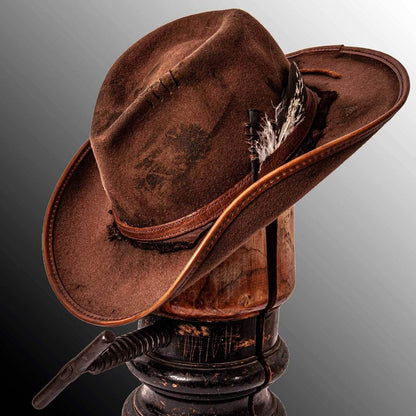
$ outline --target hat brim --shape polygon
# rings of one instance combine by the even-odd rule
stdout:
[[[157,251],[138,248],[123,240],[109,241],[107,226],[112,223],[111,206],[102,186],[97,166],[89,142],[85,143],[72,160],[55,188],[46,213],[43,232],[43,251],[45,266],[51,286],[62,303],[75,316],[90,323],[107,326],[125,324],[149,314],[181,290],[207,273],[223,261],[254,233],[271,222],[308,192],[361,146],[403,105],[409,90],[409,79],[403,66],[393,58],[378,51],[337,45],[305,49],[286,56],[301,68],[318,68],[336,71],[342,76],[338,79],[314,73],[304,75],[305,83],[309,86],[338,92],[338,97],[333,103],[327,116],[327,127],[316,148],[294,159],[264,176],[239,195],[226,209],[195,248],[162,254]]]

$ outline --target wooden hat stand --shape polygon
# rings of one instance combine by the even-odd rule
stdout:
[[[292,206],[265,229],[259,231],[217,268],[151,315],[139,321],[139,328],[155,325],[166,330],[171,335],[168,345],[134,359],[127,364],[130,370],[143,384],[132,392],[124,404],[122,416],[176,416],[183,415],[250,416],[254,415],[263,416],[286,415],[284,408],[279,400],[267,387],[284,372],[288,362],[288,348],[278,333],[279,309],[293,291],[295,281],[294,229],[294,210]]]

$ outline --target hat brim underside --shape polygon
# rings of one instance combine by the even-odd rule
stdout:
[[[377,51],[340,46],[328,46],[307,49],[287,55],[290,60],[295,60],[300,68],[332,70],[340,74],[340,79],[315,73],[303,75],[308,86],[328,91],[336,91],[338,95],[327,116],[327,126],[316,148],[294,159],[266,175],[239,195],[222,214],[195,248],[162,254],[157,251],[138,248],[123,240],[110,241],[107,227],[112,224],[111,207],[101,183],[97,166],[88,141],[77,153],[65,171],[53,194],[46,214],[43,235],[43,254],[49,281],[59,299],[70,312],[82,320],[99,325],[121,325],[142,317],[156,309],[186,286],[209,272],[240,246],[255,232],[269,223],[308,192],[353,153],[401,107],[408,95],[409,81],[405,69],[393,58]]]

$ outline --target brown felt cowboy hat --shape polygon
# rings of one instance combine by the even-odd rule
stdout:
[[[250,15],[240,10],[224,10],[188,16],[160,27],[135,43],[112,66],[99,92],[92,123],[91,136],[70,162],[52,196],[46,215],[43,238],[44,260],[51,285],[62,303],[76,316],[91,323],[103,325],[124,324],[148,314],[187,286],[212,270],[257,231],[268,224],[309,191],[368,140],[403,105],[409,90],[408,76],[402,65],[392,57],[377,51],[340,45],[311,48],[285,55],[265,28]],[[245,137],[248,109],[256,108],[262,115],[261,122],[249,126],[262,131],[251,134],[256,140],[275,128],[279,114],[291,112],[287,94],[292,74],[301,88],[299,117],[287,130],[285,138],[261,165],[256,182],[252,183],[249,146]]]

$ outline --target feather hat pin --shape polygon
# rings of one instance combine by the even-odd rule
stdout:
[[[305,113],[306,92],[302,77],[296,63],[292,62],[289,70],[287,86],[283,91],[280,102],[275,108],[274,119],[270,120],[266,113],[263,118],[255,140],[252,145],[257,156],[260,170],[263,162],[273,153],[274,153],[303,118]]]

